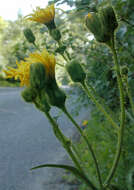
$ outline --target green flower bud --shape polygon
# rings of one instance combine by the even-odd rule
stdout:
[[[21,93],[21,95],[26,102],[33,103],[37,96],[36,90],[30,87],[28,87],[24,89]]]
[[[86,77],[86,75],[82,67],[78,62],[77,60],[75,60],[71,61],[71,62],[66,64],[66,69],[70,76],[72,80],[72,81],[77,82],[83,83]]]
[[[27,28],[26,29],[25,28],[23,32],[24,34],[24,35],[28,42],[33,43],[35,42],[35,37],[31,29]]]
[[[57,86],[56,81],[53,81],[50,86],[46,89],[46,91],[50,105],[55,106],[59,108],[63,108],[65,105],[66,96],[64,92]]]
[[[103,26],[100,19],[99,15],[95,13],[89,13],[86,17],[86,25],[88,29],[89,29],[91,33],[93,33],[95,37],[98,42],[106,42],[110,40],[110,36],[106,34],[103,28]]]
[[[109,6],[107,7],[106,7],[101,10],[100,10],[99,14],[100,12],[100,19],[102,23],[103,27],[104,30],[107,35],[112,35],[115,29],[118,27],[118,23],[116,18],[115,13],[112,7],[113,6]]]
[[[43,64],[41,63],[34,63],[30,65],[30,85],[31,87],[37,89],[35,90],[40,90],[44,88],[46,83],[46,79],[45,75],[46,76],[45,72],[45,68]]]
[[[58,29],[54,29],[49,31],[51,36],[52,36],[54,40],[59,41],[61,38],[61,34],[59,30]]]
[[[49,112],[51,107],[50,106],[48,102],[48,100],[45,92],[44,89],[40,92],[40,95],[38,95],[35,102],[36,102],[35,105],[40,111],[45,112]]]

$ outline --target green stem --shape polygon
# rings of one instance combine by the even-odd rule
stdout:
[[[71,58],[69,53],[66,49],[65,52],[69,60],[71,60]]]
[[[70,144],[69,147],[66,143],[66,140],[64,135],[63,135],[56,122],[55,121],[48,112],[45,112],[45,114],[50,122],[53,128],[54,133],[60,142],[61,142],[68,153],[75,165],[83,175],[85,177],[83,178],[82,178],[87,185],[93,189],[91,190],[97,190],[96,188],[89,179],[85,176],[84,172],[79,163],[77,159],[72,151],[70,147]]]
[[[69,61],[64,54],[60,54],[64,59],[67,63]]]
[[[119,129],[118,125],[114,122],[110,115],[106,112],[102,105],[98,102],[94,96],[88,88],[87,84],[85,83],[87,82],[82,82],[84,83],[81,83],[84,89],[88,96],[96,106],[98,109],[99,110],[104,114],[107,119],[112,125],[112,126],[116,128],[116,130],[120,130]]]
[[[105,109],[110,113],[108,114],[113,115],[111,117],[112,119],[115,123],[117,125],[115,121],[115,117],[117,122],[118,120],[117,116],[118,117],[105,103],[105,100],[97,94],[97,93],[91,84],[88,84],[88,86],[92,92],[95,97],[97,98],[99,103],[100,103],[103,108],[104,106],[104,110]],[[114,121],[113,119],[114,116]]]
[[[89,151],[90,151],[95,164],[96,169],[98,178],[100,185],[101,189],[103,189],[103,187],[101,177],[99,168],[97,160],[94,152],[91,145],[90,144],[86,136],[84,135],[82,130],[76,122],[69,113],[66,108],[65,106],[64,108],[62,108],[63,111],[71,121],[77,129],[85,141],[89,149]]]
[[[128,81],[126,81],[126,88],[129,99],[132,110],[133,115],[134,117],[134,105],[131,93],[129,86]]]
[[[63,54],[59,54],[66,60],[64,61],[69,62],[71,59],[69,53],[68,54],[67,50],[65,50],[65,55],[66,53],[67,57]],[[61,45],[62,47],[62,42],[61,41],[57,41],[57,42],[60,48]]]
[[[56,62],[56,64],[62,67],[63,67],[65,66],[61,64]]]
[[[113,55],[115,67],[116,72],[117,76],[118,87],[120,92],[120,104],[121,114],[121,118],[120,127],[118,135],[118,140],[116,152],[112,167],[105,182],[106,188],[109,185],[114,175],[118,165],[122,150],[123,142],[123,138],[125,122],[125,111],[124,100],[124,96],[123,85],[121,76],[120,71],[120,67],[118,63],[118,60],[116,51],[114,41],[114,36],[113,34],[112,41],[111,48]]]
[[[33,45],[34,45],[36,49],[40,51],[40,49],[35,43],[34,41]]]
[[[72,145],[71,143],[72,149],[76,155],[80,162],[81,164],[82,162],[81,156],[79,152],[73,143]]]

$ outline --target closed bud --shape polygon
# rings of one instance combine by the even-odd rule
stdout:
[[[30,85],[31,87],[36,89],[37,90],[41,90],[45,87],[46,81],[45,67],[44,66],[42,63],[34,63],[30,65]]]
[[[50,29],[50,34],[53,38],[54,40],[59,41],[61,38],[61,34],[59,30],[57,29],[52,29],[51,31]]]
[[[55,106],[59,108],[63,108],[65,105],[66,96],[64,92],[57,86],[56,81],[52,83],[49,87],[49,88],[46,89],[46,91],[50,105]]]
[[[40,111],[45,112],[49,112],[51,108],[48,102],[48,100],[45,92],[44,89],[40,92],[40,94],[41,95],[37,96],[35,105]]]
[[[24,35],[28,42],[33,43],[35,42],[35,37],[31,29],[27,28],[26,29],[25,28],[23,32],[24,34]]]
[[[37,96],[36,90],[30,87],[28,87],[24,89],[21,93],[22,96],[25,101],[29,103],[33,103]]]
[[[112,7],[113,6],[110,6],[106,7],[101,10],[100,11],[100,17],[104,30],[107,35],[109,34],[110,36],[110,34],[113,35],[113,33],[118,26],[118,23],[116,18],[115,13]]]
[[[77,60],[75,60],[71,61],[71,62],[66,64],[66,69],[70,76],[72,80],[72,81],[77,82],[83,83],[86,77],[86,73],[84,71],[82,67],[78,62]]]
[[[107,34],[105,32],[103,28],[103,26],[100,19],[99,15],[95,13],[89,13],[86,17],[86,25],[88,29],[89,29],[91,33],[93,33],[95,37],[98,42],[106,42],[110,40],[110,36]]]

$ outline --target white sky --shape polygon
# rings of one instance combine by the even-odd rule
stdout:
[[[8,20],[13,20],[17,19],[17,16],[19,10],[22,14],[24,16],[31,13],[32,10],[37,6],[44,8],[47,6],[48,2],[48,0],[2,0],[1,4],[0,5],[0,16],[4,17],[3,18],[3,19]]]

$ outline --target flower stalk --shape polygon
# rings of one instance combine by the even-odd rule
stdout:
[[[77,167],[84,177],[82,180],[84,179],[84,181],[88,186],[92,188],[92,190],[97,190],[97,189],[92,183],[86,176],[84,173],[84,172],[79,163],[79,162],[75,156],[71,149],[71,147],[70,142],[69,144],[65,137],[62,133],[57,124],[54,120],[49,113],[50,112],[45,112],[45,114],[51,124],[53,128],[53,131],[55,135],[62,144],[63,146],[66,150],[74,163],[76,167]]]
[[[96,106],[98,109],[99,110],[104,114],[107,119],[116,130],[118,131],[119,129],[118,125],[114,122],[110,115],[106,112],[102,105],[98,102],[90,90],[89,90],[87,85],[85,81],[81,83],[81,84],[83,88],[87,94],[88,96]]]
[[[91,154],[94,162],[95,164],[97,174],[99,182],[101,189],[103,189],[102,181],[100,173],[100,171],[97,159],[96,158],[94,151],[90,143],[89,142],[88,138],[87,138],[85,134],[84,136],[82,129],[80,127],[70,114],[67,110],[66,107],[63,107],[62,110],[69,119],[74,125],[77,129],[86,143]]]
[[[113,54],[113,56],[115,67],[116,72],[117,76],[118,87],[120,92],[120,107],[121,111],[120,126],[118,133],[118,137],[117,148],[115,156],[112,167],[104,184],[105,184],[106,187],[108,187],[114,175],[118,165],[120,158],[122,150],[123,143],[123,139],[125,123],[125,114],[124,97],[123,85],[122,81],[120,67],[118,61],[117,55],[115,47],[114,35],[113,35],[111,40],[111,44],[110,47]]]

